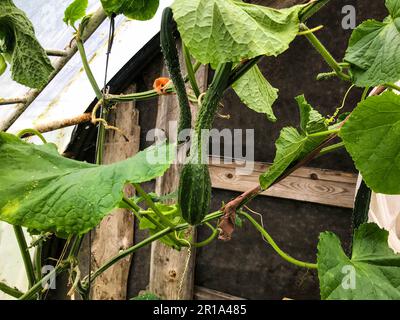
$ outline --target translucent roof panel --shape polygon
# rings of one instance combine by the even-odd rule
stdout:
[[[94,99],[94,95],[90,85],[82,69],[82,63],[77,53],[67,64],[12,126],[8,131],[15,133],[22,129],[33,127],[40,124],[55,120],[62,120],[82,114]],[[136,21],[127,19],[119,15],[116,20],[115,40],[112,52],[109,69],[109,78],[111,78],[159,31],[162,9],[171,4],[173,0],[161,0],[159,9],[156,17],[149,21]],[[35,0],[34,4],[29,1],[20,0],[15,2],[21,9],[25,10],[27,14],[32,20],[36,29],[37,35],[44,48],[57,49],[62,49],[72,40],[72,29],[65,26],[62,20],[64,9],[71,1],[59,0],[48,1],[40,0]],[[106,57],[109,24],[106,20],[85,44],[86,51],[95,77],[99,84],[103,84]],[[27,89],[11,81],[9,75],[3,75],[0,79],[0,97],[5,98],[17,97],[23,95]],[[71,127],[45,134],[46,139],[57,144],[60,152],[64,151],[69,142],[73,129]],[[6,121],[13,112],[14,106],[0,107],[0,121]],[[99,5],[99,0],[91,0],[91,6],[89,12],[95,11]],[[52,18],[47,21],[48,15]]]

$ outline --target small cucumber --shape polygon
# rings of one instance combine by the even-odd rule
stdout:
[[[188,163],[183,168],[180,176],[179,199],[181,214],[185,221],[192,225],[196,225],[200,223],[208,212],[210,207],[211,193],[211,181],[207,164],[194,164]]]
[[[203,129],[211,129],[219,103],[227,87],[232,67],[231,62],[220,66],[217,70],[212,83],[203,100],[196,123],[195,134],[194,140],[192,144],[189,160],[184,166],[181,173],[178,194],[181,213],[184,220],[192,225],[199,224],[203,219],[210,209],[211,193],[211,181],[208,166],[202,159],[207,155],[202,155],[202,144],[209,141],[201,141]]]

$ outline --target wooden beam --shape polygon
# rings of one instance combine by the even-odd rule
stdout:
[[[228,294],[214,290],[206,288],[199,286],[195,286],[194,291],[194,300],[246,300],[246,299]]]
[[[149,290],[163,299],[193,299],[195,256],[195,251],[192,247],[190,257],[187,268],[186,263],[188,256],[188,249],[183,249],[179,252],[164,245],[160,242],[154,242],[152,246],[150,266],[150,273]],[[179,108],[176,96],[162,96],[159,101],[156,127],[163,130],[166,134],[170,141],[176,141],[176,132],[169,132],[171,121],[178,121],[179,113]],[[156,186],[156,193],[162,195],[175,191],[177,189],[179,182],[180,165],[174,164],[163,177],[157,179]],[[207,85],[208,71],[207,67],[202,67],[196,74],[200,90],[204,91]],[[191,112],[195,120],[197,108],[193,107]],[[162,72],[164,76],[169,76],[165,66]],[[181,65],[184,66],[181,50],[180,49]],[[191,236],[196,240],[196,235],[192,232]],[[180,288],[182,279],[182,287]]]
[[[92,254],[92,269],[96,269],[111,258],[123,250],[133,245],[134,239],[134,220],[132,215],[129,210],[121,209],[116,209],[102,221],[100,225],[93,231]],[[118,132],[111,130],[107,131],[106,136],[104,154],[104,163],[107,164],[127,159],[135,154],[139,151],[140,138],[139,115],[134,102],[120,103],[118,107],[111,110],[109,117],[109,124],[116,126],[123,131],[125,135],[129,138],[129,142]],[[94,283],[92,289],[92,299],[97,300],[126,300],[128,278],[131,260],[131,255],[113,266],[97,278]],[[130,188],[126,188],[125,192],[127,196],[132,196],[134,191]],[[129,93],[136,89],[131,87]]]
[[[357,175],[355,174],[332,170],[313,168],[300,168],[288,177],[268,190],[262,193],[262,195],[329,205],[348,208],[353,208]],[[251,164],[247,164],[248,167],[254,166],[253,172],[242,176],[238,170],[243,169],[243,165],[235,161],[231,163],[223,163],[222,159],[215,158],[210,158],[210,172],[212,180],[212,184],[214,188],[234,191],[243,192],[258,184],[259,175],[267,170],[270,165],[265,163],[257,162]]]

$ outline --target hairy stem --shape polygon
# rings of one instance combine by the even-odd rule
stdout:
[[[26,129],[19,131],[16,135],[17,137],[22,138],[26,137],[27,136],[37,136],[45,145],[47,142],[42,133],[35,129],[31,128],[28,129]]]
[[[218,229],[214,228],[210,223],[204,223],[211,229],[212,233],[208,238],[203,241],[195,243],[191,243],[190,246],[198,248],[203,247],[211,243],[218,235]]]
[[[320,152],[318,156],[318,157],[321,156],[325,155],[331,152],[335,151],[344,147],[344,142],[340,142],[335,144],[334,144],[330,146],[323,148]]]
[[[113,265],[122,259],[129,255],[157,240],[175,231],[180,231],[185,230],[191,227],[188,223],[186,223],[173,227],[168,227],[158,232],[150,237],[135,245],[119,253],[119,254],[112,258],[98,269],[91,275],[91,282]],[[218,218],[222,216],[223,213],[221,211],[217,211],[206,216],[202,223],[205,223]],[[86,277],[83,282],[83,285],[86,286],[88,285],[88,277]]]
[[[23,292],[22,292],[16,288],[11,287],[6,284],[5,283],[0,281],[0,291],[4,292],[4,293],[9,295],[15,298],[20,298],[23,294]]]
[[[138,193],[144,199],[147,204],[154,212],[159,218],[162,224],[169,227],[173,227],[173,225],[162,213],[157,207],[150,196],[143,190],[139,184],[133,184],[133,185]]]
[[[43,290],[43,286],[42,285],[52,279],[59,274],[67,270],[68,270],[69,263],[65,262],[63,262],[52,270],[44,277],[34,284],[26,293],[19,297],[20,300],[29,300],[33,298],[36,294]]]
[[[161,223],[155,219],[150,215],[147,215],[143,216],[141,209],[135,202],[125,197],[124,196],[123,201],[130,209],[131,209],[134,214],[139,220],[146,219],[156,226],[158,231],[165,229],[166,226]],[[168,234],[168,238],[174,243],[175,243],[176,247],[179,248],[182,246],[182,243],[175,238],[174,236]]]
[[[296,259],[287,254],[282,250],[281,250],[272,238],[264,228],[254,219],[248,214],[244,212],[240,212],[240,215],[244,216],[247,220],[251,222],[258,231],[262,234],[265,239],[278,254],[280,256],[285,260],[288,262],[297,266],[306,268],[311,269],[317,269],[317,264],[305,262]]]
[[[386,83],[384,86],[386,87],[397,91],[400,92],[400,86],[397,85],[393,83]]]
[[[191,58],[190,52],[188,48],[184,45],[183,46],[183,50],[186,67],[189,81],[194,93],[197,98],[199,97],[201,93],[196,80],[195,73],[192,63]]]
[[[341,129],[331,129],[333,130],[329,130],[315,133],[309,134],[308,133],[308,137],[314,138],[315,137],[321,137],[328,136],[334,134],[338,134],[340,130]]]
[[[328,65],[335,71],[339,78],[340,78],[346,81],[350,81],[351,80],[350,76],[344,73],[343,74],[342,68],[327,49],[319,40],[315,35],[314,33],[305,33],[304,35],[317,51],[323,58]],[[304,24],[301,24],[300,29],[303,31],[307,31],[311,30]]]
[[[27,277],[28,279],[29,287],[32,287],[35,283],[36,282],[34,269],[31,257],[29,253],[28,247],[26,241],[25,236],[23,232],[22,227],[18,226],[13,226],[14,231],[16,238],[21,254],[25,268]]]

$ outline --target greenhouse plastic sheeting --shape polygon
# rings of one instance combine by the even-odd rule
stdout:
[[[91,87],[82,69],[81,61],[78,54],[76,54],[13,125],[8,131],[14,133],[20,130],[53,120],[62,120],[82,114],[95,98]],[[25,11],[34,24],[37,37],[45,49],[64,49],[72,38],[72,29],[67,27],[63,22],[63,9],[68,6],[71,0],[37,0],[33,1],[19,0],[14,0],[15,4]],[[171,4],[173,0],[161,0],[159,10],[155,18],[149,21],[133,21],[120,16],[116,19],[115,39],[109,67],[109,77],[111,78],[159,31],[162,9]],[[5,280],[8,284],[25,290],[27,285],[22,262],[17,245],[13,237],[12,228],[4,223],[0,223],[0,255],[2,259],[0,265],[0,279]],[[85,45],[88,57],[95,77],[99,84],[103,84],[105,66],[109,25],[107,21],[102,24]],[[11,81],[9,71],[0,78],[0,98],[11,98],[23,96],[29,89]],[[44,134],[47,140],[56,144],[60,152],[64,151],[70,141],[74,127],[70,127]],[[0,123],[12,115],[15,105],[0,107]],[[92,12],[99,8],[99,0],[90,0],[88,12]],[[9,297],[0,293],[0,299]]]
[[[400,253],[400,196],[396,195],[389,195],[379,194],[372,191],[371,198],[369,214],[369,222],[373,222],[377,224],[382,228],[389,231],[389,237],[388,241],[389,245],[395,252]],[[359,176],[357,186],[357,190],[361,182],[362,178],[360,174]]]

